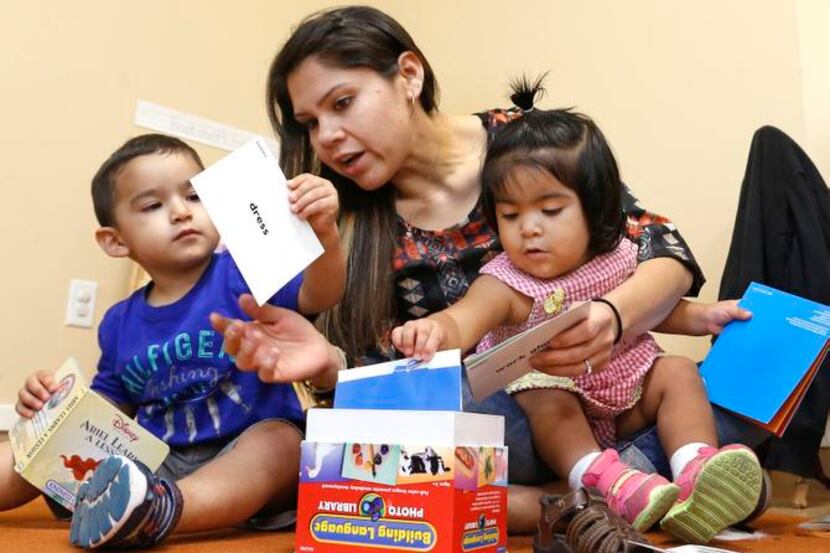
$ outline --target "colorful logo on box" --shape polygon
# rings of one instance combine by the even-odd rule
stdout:
[[[379,495],[372,493],[363,496],[360,502],[360,513],[361,515],[370,517],[372,521],[376,521],[385,516],[386,513],[384,501]]]
[[[390,550],[413,551],[430,551],[434,547],[437,538],[435,528],[430,524],[421,520],[408,520],[402,517],[423,517],[423,509],[419,507],[399,507],[388,505],[379,494],[370,493],[363,496],[357,504],[337,502],[321,502],[317,509],[336,511],[334,512],[318,512],[310,521],[310,533],[317,542],[374,547]],[[342,514],[356,512],[358,516]],[[398,516],[403,518],[392,518]]]
[[[493,546],[497,544],[499,540],[499,531],[497,527],[491,527],[483,529],[466,532],[462,535],[462,551],[470,551],[481,548]]]
[[[474,521],[472,521],[465,525],[466,532],[462,533],[462,551],[470,551],[485,547],[489,547],[497,544],[499,540],[499,530],[494,520],[488,520],[483,513]]]

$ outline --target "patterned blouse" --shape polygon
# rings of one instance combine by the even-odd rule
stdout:
[[[394,260],[394,277],[397,320],[393,326],[443,310],[461,298],[478,275],[481,267],[502,250],[495,232],[485,221],[480,204],[477,204],[463,221],[449,228],[435,231],[416,228],[399,217],[397,223],[397,245]],[[638,245],[638,261],[642,261],[659,257],[671,257],[683,263],[693,274],[694,280],[688,295],[696,296],[705,281],[703,274],[686,243],[673,224],[666,218],[647,211],[626,187],[623,197],[623,209],[628,217],[627,237]],[[510,121],[522,116],[523,112],[517,108],[507,110],[497,109],[477,114],[491,139],[498,128]],[[397,353],[386,343],[360,359],[358,364],[376,363],[394,358]]]

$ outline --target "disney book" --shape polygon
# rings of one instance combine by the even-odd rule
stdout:
[[[102,459],[110,455],[120,455],[139,460],[155,471],[169,452],[169,447],[87,386],[76,361],[70,358],[53,374],[58,387],[41,410],[29,419],[20,417],[8,433],[15,460],[15,470],[25,479],[68,509],[74,510],[76,494],[82,482],[89,478]]]

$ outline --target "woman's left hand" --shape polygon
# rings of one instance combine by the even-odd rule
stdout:
[[[718,335],[723,331],[724,327],[733,321],[746,321],[750,319],[752,315],[748,310],[741,308],[738,304],[738,300],[724,300],[708,304],[698,304],[700,308],[700,314],[696,322],[700,328],[696,335]]]
[[[574,326],[554,337],[549,344],[549,348],[538,352],[530,358],[530,365],[537,370],[555,376],[576,377],[603,370],[609,361],[618,330],[616,320],[610,308],[600,302],[591,302],[588,317]]]
[[[242,294],[239,300],[240,307],[253,320],[247,321],[231,319],[216,313],[210,314],[210,321],[216,331],[222,334],[224,351],[235,357],[235,364],[240,370],[257,373],[262,382],[281,383],[315,379],[330,373],[335,374],[339,368],[336,354],[332,355],[332,347],[326,339],[305,317],[293,311],[269,305],[258,306],[251,294]]]

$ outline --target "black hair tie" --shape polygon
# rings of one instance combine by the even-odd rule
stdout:
[[[536,94],[536,90],[520,90],[511,95],[511,101],[524,112],[531,111],[534,107],[534,97]]]
[[[617,345],[621,340],[623,332],[621,316],[617,308],[608,300],[604,298],[598,297],[594,297],[591,301],[602,303],[608,306],[612,311],[616,321],[617,325],[617,329],[616,336],[614,340],[613,345]]]

